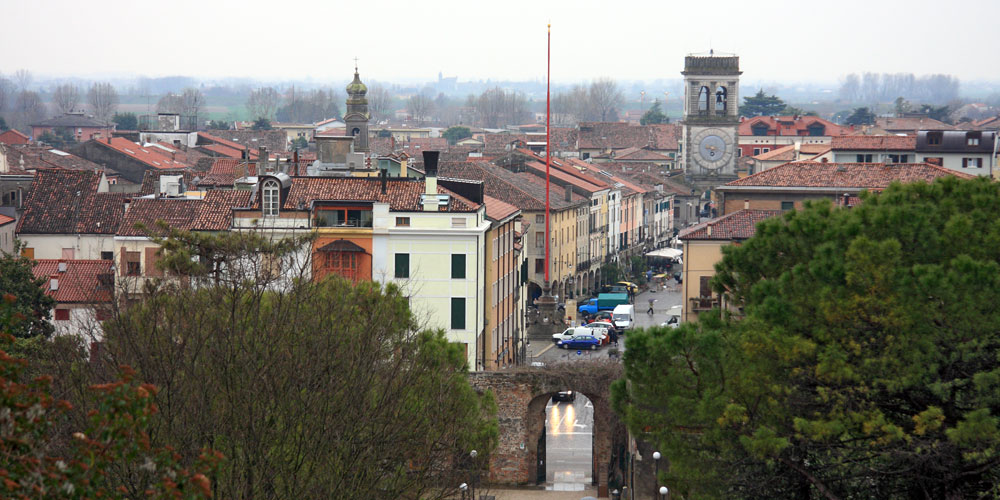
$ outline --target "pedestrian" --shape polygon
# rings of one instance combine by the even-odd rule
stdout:
[[[651,299],[648,300],[649,306],[649,307],[646,313],[651,315],[654,313],[653,308],[654,302],[655,304],[656,299],[649,298]]]

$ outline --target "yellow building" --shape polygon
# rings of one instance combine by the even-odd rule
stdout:
[[[710,281],[715,273],[715,265],[722,260],[722,247],[731,244],[737,244],[753,236],[758,222],[782,214],[781,210],[762,210],[745,209],[681,230],[679,237],[683,243],[683,266],[682,275],[683,313],[682,322],[696,321],[699,314],[722,305],[718,296],[711,291]]]
[[[490,227],[487,233],[485,250],[486,274],[485,306],[486,310],[486,325],[484,369],[493,370],[514,366],[521,359],[525,340],[523,300],[524,291],[520,274],[523,260],[520,242],[520,210],[505,202],[486,196],[484,202]]]
[[[312,143],[315,130],[315,126],[311,124],[281,123],[272,123],[272,128],[286,132],[287,138],[287,142],[290,143],[300,138],[304,138],[308,141]]]

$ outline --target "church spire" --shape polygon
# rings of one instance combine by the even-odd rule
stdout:
[[[355,72],[353,81],[346,88],[347,96],[344,120],[349,134],[355,136],[354,150],[358,152],[369,152],[368,137],[368,125],[369,117],[368,102],[366,97],[367,87],[361,82],[357,65],[357,58],[355,58]]]

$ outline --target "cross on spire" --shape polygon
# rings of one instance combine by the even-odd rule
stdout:
[[[355,64],[355,68],[356,74],[358,71],[358,64],[357,66],[358,58],[356,57],[354,57]]]

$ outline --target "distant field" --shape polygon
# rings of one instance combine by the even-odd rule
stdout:
[[[209,120],[244,120],[247,113],[244,105],[238,105],[233,107],[229,107],[222,105],[210,105],[203,108],[199,115]],[[144,103],[123,103],[118,105],[118,112],[130,112],[138,115],[151,114],[156,112],[156,104],[153,103],[148,106]]]

